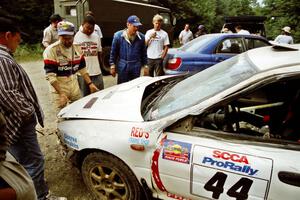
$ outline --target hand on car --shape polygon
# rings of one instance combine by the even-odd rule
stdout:
[[[94,85],[96,84],[92,83],[89,85],[90,92],[93,93],[99,91],[99,89]]]
[[[68,97],[63,93],[59,94],[59,108],[62,108],[66,106],[69,101]]]

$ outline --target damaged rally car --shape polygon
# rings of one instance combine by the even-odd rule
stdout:
[[[288,47],[282,46],[264,47],[248,51],[196,74],[192,76],[141,77],[130,82],[112,87],[90,95],[62,109],[60,113],[59,133],[62,143],[67,146],[67,153],[80,167],[84,181],[91,193],[98,199],[124,199],[133,200],[157,198],[164,199],[277,199],[293,200],[300,197],[300,131],[300,95],[300,44]]]

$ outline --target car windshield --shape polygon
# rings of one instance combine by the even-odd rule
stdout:
[[[232,58],[200,72],[178,83],[167,92],[162,98],[158,100],[155,104],[150,110],[148,114],[150,120],[158,119],[173,113],[179,111],[197,104],[208,98],[225,90],[229,88],[250,77],[257,72],[257,68],[251,64],[251,62],[247,60],[246,54],[241,54],[240,56],[236,56]]]
[[[210,42],[214,38],[212,34],[206,34],[208,35],[203,35],[199,37],[194,39],[183,46],[179,48],[181,50],[187,52],[194,52],[198,51],[199,48],[206,46],[206,44]]]

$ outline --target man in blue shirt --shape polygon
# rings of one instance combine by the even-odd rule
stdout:
[[[140,76],[141,70],[143,66],[147,68],[146,64],[147,62],[147,55],[146,51],[145,38],[144,34],[138,32],[138,27],[142,25],[138,17],[132,14],[127,20],[127,28],[119,31],[115,33],[113,38],[109,62],[111,67],[110,71],[113,77],[118,73],[118,84],[130,81]]]

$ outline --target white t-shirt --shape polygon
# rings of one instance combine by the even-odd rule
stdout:
[[[101,40],[103,37],[103,35],[100,27],[96,24],[95,24],[94,28],[94,32],[97,33],[97,34]],[[82,24],[79,29],[79,31],[83,31],[83,29]]]
[[[151,59],[156,59],[161,58],[163,52],[164,46],[168,45],[170,44],[168,34],[163,30],[156,31],[153,29],[151,29],[147,31],[145,35],[145,40],[150,40],[148,44],[147,51],[147,57]],[[155,31],[156,33],[156,37],[151,39],[150,38]]]
[[[190,31],[182,30],[179,36],[179,40],[181,41],[181,44],[184,44],[192,40],[193,38],[193,33],[189,30]]]
[[[275,40],[275,42],[287,44],[293,44],[293,38],[291,36],[287,35],[278,35]]]
[[[74,44],[79,44],[80,46],[86,62],[86,67],[89,74],[89,75],[93,76],[101,74],[100,64],[98,58],[98,52],[102,52],[102,49],[99,37],[94,31],[91,35],[88,36],[81,31],[78,31],[75,36],[74,39]]]
[[[242,29],[237,33],[239,34],[250,35],[250,32],[246,30]]]

